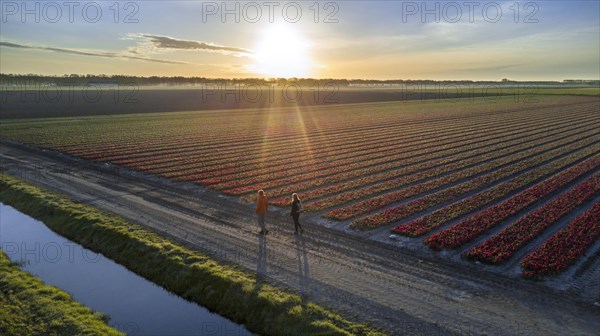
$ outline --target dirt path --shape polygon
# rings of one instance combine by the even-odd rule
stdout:
[[[281,211],[269,214],[267,222],[271,231],[265,238],[258,235],[251,205],[242,204],[235,198],[224,197],[215,192],[185,183],[174,183],[120,170],[118,176],[106,170],[80,166],[64,156],[2,144],[0,148],[1,167],[9,173],[73,198],[109,211],[164,233],[221,261],[232,263],[253,272],[273,283],[296,291],[309,300],[324,304],[355,320],[368,322],[394,334],[453,335],[597,335],[600,331],[600,307],[570,299],[566,294],[523,280],[504,277],[479,270],[468,265],[459,265],[361,238],[316,225],[306,225],[304,237],[295,238],[290,218]]]

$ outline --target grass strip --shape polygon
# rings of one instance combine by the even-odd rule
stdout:
[[[123,265],[132,271],[186,299],[197,303],[244,326],[252,332],[269,335],[383,335],[378,331],[365,325],[352,322],[313,303],[303,301],[299,295],[290,293],[259,280],[255,275],[232,266],[220,264],[203,254],[186,248],[143,227],[88,205],[79,203],[60,195],[46,191],[9,175],[0,173],[0,201],[13,207],[43,222],[55,232]]]
[[[0,250],[0,335],[30,336],[37,335],[84,335],[88,336],[99,335],[125,335],[107,325],[108,317],[102,313],[96,312],[76,301],[67,293],[58,288],[43,283],[40,279],[21,269],[18,264],[11,262],[4,252]]]

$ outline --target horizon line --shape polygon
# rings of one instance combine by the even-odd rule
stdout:
[[[215,77],[193,76],[171,76],[149,75],[145,76],[122,74],[73,74],[51,75],[28,73],[4,73],[0,72],[0,76],[15,77],[31,77],[54,78],[84,78],[88,77],[95,78],[110,78],[127,77],[141,79],[151,79],[155,78],[164,79],[179,79],[183,80],[196,79],[200,79],[222,81],[260,80],[270,82],[285,80],[292,80],[301,81],[305,80],[326,81],[346,81],[350,82],[355,81],[386,82],[481,82],[504,82],[508,83],[529,82],[553,82],[564,83],[565,81],[584,82],[595,82],[600,81],[600,79],[582,78],[568,78],[549,80],[532,79],[526,80],[515,80],[506,78],[500,79],[430,79],[424,78],[420,79],[400,78],[381,79],[371,78],[352,78],[312,77]]]

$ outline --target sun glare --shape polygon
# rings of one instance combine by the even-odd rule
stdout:
[[[260,41],[256,48],[254,56],[256,63],[250,67],[254,72],[271,77],[308,77],[310,69],[309,43],[298,31],[286,26],[277,25],[270,28],[264,32]]]

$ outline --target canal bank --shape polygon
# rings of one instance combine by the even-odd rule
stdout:
[[[243,336],[252,335],[245,328],[167,291],[98,253],[93,252],[53,232],[41,222],[30,217],[9,206],[0,203],[0,247],[12,262],[21,265],[23,270],[30,273],[46,283],[67,292],[78,302],[109,317],[111,326],[131,336],[142,335],[180,336],[185,335],[228,335]]]
[[[21,270],[21,265],[10,260],[4,252],[0,250],[0,335],[9,336],[58,335],[123,336],[124,334],[110,327],[107,323],[107,316],[93,311],[75,300],[67,293],[55,287],[45,284],[39,279],[25,271]]]
[[[7,175],[0,175],[0,200],[43,222],[55,232],[95,252],[99,252],[125,266],[132,271],[188,300],[195,302],[246,327],[250,332],[273,335],[299,335],[314,334],[343,335],[352,334],[363,335],[380,333],[365,325],[354,323],[313,303],[304,301],[297,295],[289,293],[257,279],[254,274],[242,271],[233,266],[220,264],[200,253],[181,246],[153,232],[115,216],[102,212],[95,208],[74,202],[62,196],[47,192]]]

